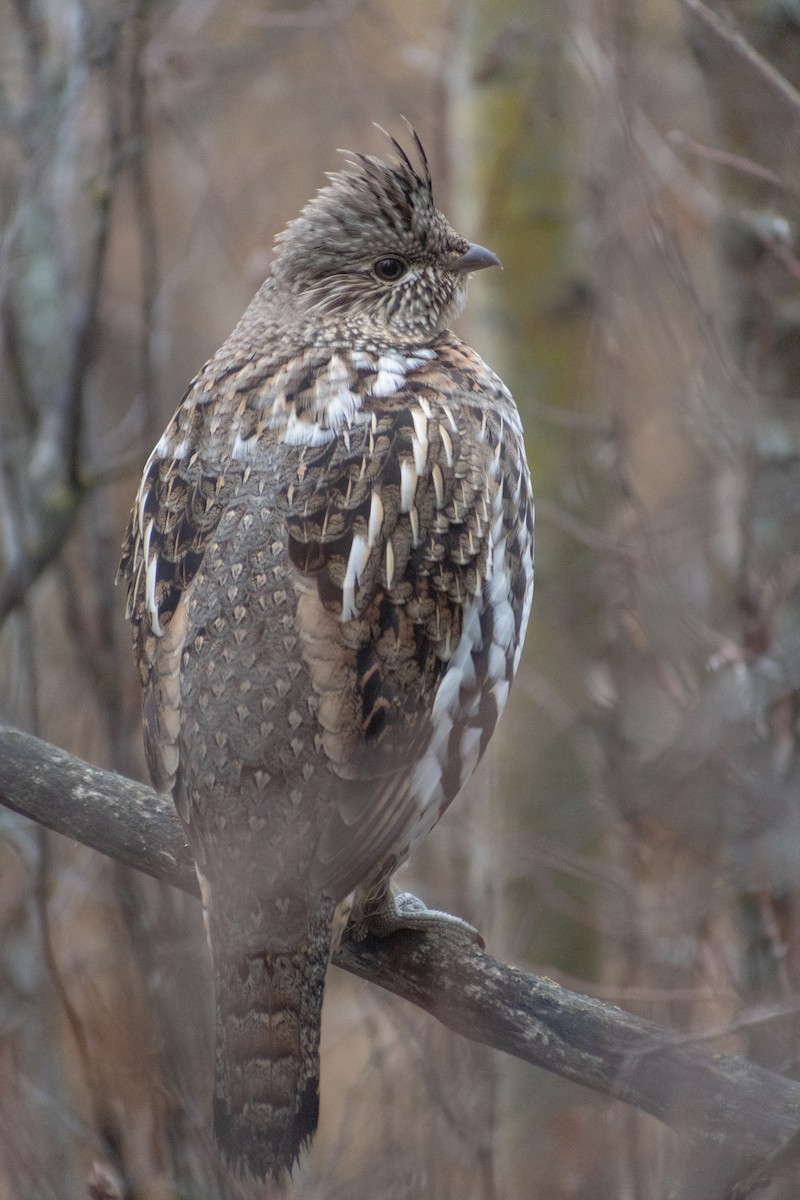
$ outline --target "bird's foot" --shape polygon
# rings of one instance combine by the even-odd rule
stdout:
[[[393,893],[387,890],[380,898],[379,904],[374,902],[366,909],[361,909],[352,915],[348,927],[348,936],[354,941],[361,941],[370,934],[382,938],[402,930],[425,932],[444,928],[458,933],[471,943],[483,948],[485,944],[481,935],[476,929],[463,919],[440,910],[430,909],[419,898],[408,892]]]

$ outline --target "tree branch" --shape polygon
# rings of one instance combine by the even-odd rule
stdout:
[[[800,183],[797,154],[797,133],[800,116],[800,94],[784,76],[752,46],[730,21],[700,0],[680,0],[687,41],[697,57],[704,75],[717,93],[728,93],[733,111],[742,112],[743,128],[751,130],[761,155],[759,166],[775,171],[786,187],[796,189]],[[769,138],[764,137],[764,119],[769,121]]]
[[[551,981],[502,963],[447,930],[434,934],[399,933],[390,938],[344,943],[334,957],[335,964],[420,1006],[452,1030],[647,1112],[684,1134],[721,1147],[728,1184],[772,1154],[800,1130],[800,1084],[733,1056],[705,1053],[680,1036],[595,999],[570,992]],[[198,891],[191,857],[171,801],[147,787],[88,764],[55,747],[5,725],[0,725],[0,802],[15,811],[126,864],[194,895]]]

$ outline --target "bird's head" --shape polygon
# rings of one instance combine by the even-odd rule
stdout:
[[[330,180],[278,236],[272,274],[277,288],[291,293],[292,306],[307,316],[328,321],[355,337],[382,342],[428,341],[460,314],[464,304],[468,276],[473,271],[500,263],[494,254],[460,236],[434,206],[431,178],[426,156],[418,136],[412,131],[417,165],[394,138],[389,138],[397,157],[391,162],[360,154],[352,157],[346,170],[329,175]]]

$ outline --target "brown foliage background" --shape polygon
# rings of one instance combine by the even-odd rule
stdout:
[[[374,120],[396,132],[402,112],[418,127],[432,159],[439,202],[463,231],[501,254],[506,272],[475,281],[464,331],[513,387],[523,413],[539,503],[538,590],[522,675],[488,761],[406,874],[407,885],[481,926],[493,951],[786,1073],[797,1073],[798,909],[798,411],[797,98],[689,0],[594,0],[557,5],[521,0],[342,0],[224,5],[217,0],[4,0],[0,5],[0,313],[3,341],[0,411],[0,707],[3,717],[91,760],[143,778],[136,683],[115,572],[122,531],[140,467],[193,373],[226,335],[265,273],[272,236],[337,165],[336,146],[381,151]],[[311,1154],[285,1189],[249,1189],[224,1178],[209,1137],[210,993],[199,913],[188,899],[5,813],[0,825],[0,1198],[345,1197],[592,1200],[702,1195],[702,1161],[653,1120],[468,1046],[407,1006],[331,971],[324,1037],[322,1124]],[[793,5],[727,3],[752,47],[797,85],[800,25]],[[771,1200],[794,1194],[792,1181],[772,1185]]]

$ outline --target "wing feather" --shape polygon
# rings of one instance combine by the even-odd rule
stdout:
[[[128,581],[135,650],[143,682],[147,756],[156,786],[174,789],[181,765],[181,677],[187,644],[211,617],[235,625],[221,581],[231,570],[256,572],[265,531],[282,539],[297,600],[293,624],[319,730],[307,754],[324,756],[332,786],[319,800],[313,873],[317,884],[338,899],[375,872],[391,869],[452,800],[487,744],[508,692],[529,598],[530,491],[519,426],[505,420],[507,392],[479,358],[450,336],[434,356],[420,353],[404,376],[385,355],[310,352],[306,371],[295,363],[251,364],[254,386],[247,388],[248,372],[207,364],[149,458],[128,527],[120,572]],[[272,507],[266,526],[263,505]]]

